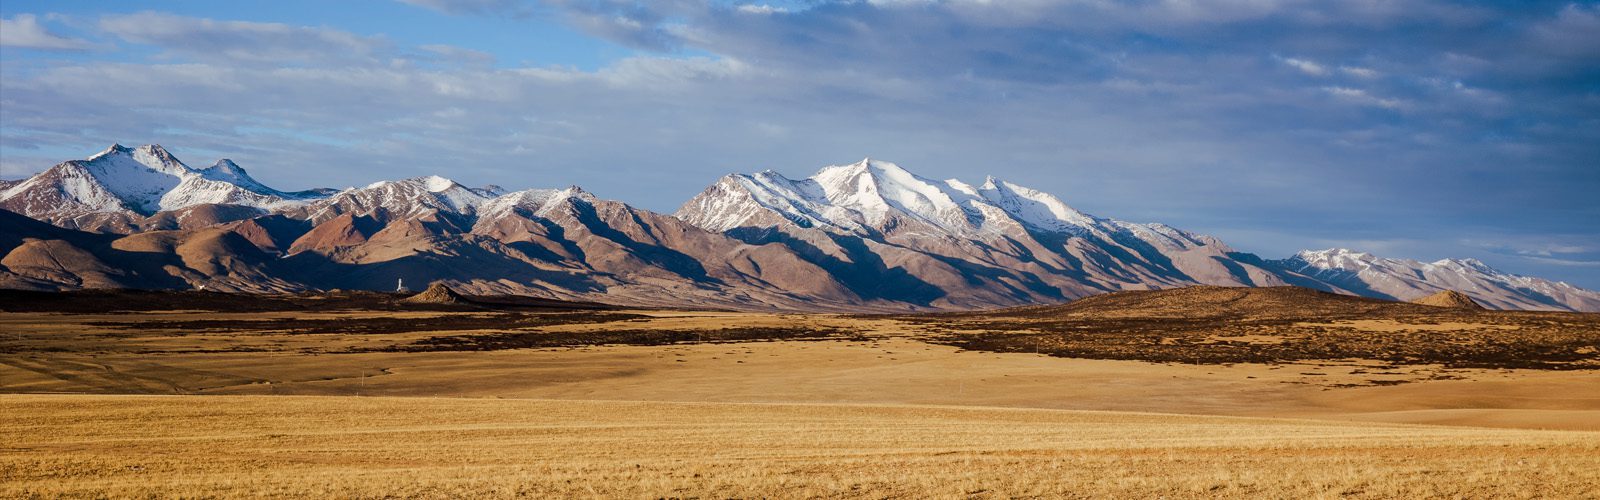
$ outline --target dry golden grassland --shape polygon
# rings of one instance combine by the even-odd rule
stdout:
[[[1112,412],[876,405],[799,405],[356,397],[0,395],[0,497],[547,497],[953,497],[1002,498],[1009,497],[1544,498],[1600,496],[1600,432],[1514,430]]]
[[[941,343],[918,322],[840,316],[668,311],[540,314],[495,328],[484,328],[485,312],[341,310],[299,312],[234,312],[0,313],[0,393],[193,394],[415,396],[704,402],[840,403],[993,406],[1359,420],[1541,429],[1600,430],[1600,371],[1464,368],[1355,359],[1337,359],[1271,363],[1207,364],[1064,358],[1028,352],[1000,353],[964,350]],[[546,336],[556,339],[610,338],[639,345],[585,345],[551,348],[516,348],[487,343],[439,345],[437,339]],[[780,335],[773,341],[712,342],[728,332]],[[780,340],[796,332],[852,332],[846,335]],[[659,342],[664,331],[684,342]]]
[[[0,311],[0,497],[901,497],[1402,497],[1598,497],[1600,484],[1600,370],[1589,369],[1596,317],[1460,313],[1347,317],[1273,318],[1242,323],[1230,318],[1178,328],[1167,318],[1094,320],[1088,333],[1052,314],[904,318],[677,311],[450,309],[411,310],[369,296],[361,309],[268,303],[255,310],[202,311],[185,305],[120,312],[70,300],[73,311]],[[1539,330],[1549,351],[1508,350],[1493,363],[1457,363],[1453,353],[1497,353],[1481,341],[1509,331],[1526,338]],[[1308,350],[1336,339],[1352,338],[1384,350]],[[1122,353],[1181,353],[1180,360],[1116,359]],[[1073,343],[1085,356],[1064,355],[1035,337]],[[1418,347],[1438,346],[1439,357],[1395,358]]]

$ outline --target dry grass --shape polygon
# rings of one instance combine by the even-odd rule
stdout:
[[[1155,363],[971,351],[927,342],[940,325],[895,318],[695,312],[370,311],[314,308],[303,311],[75,313],[0,312],[0,393],[97,393],[0,395],[0,497],[905,497],[1596,497],[1600,486],[1600,433],[1531,430],[1547,428],[1600,431],[1600,373],[1594,370],[1487,369],[1345,358],[1238,364]],[[1196,331],[1186,349],[1265,348],[1298,340],[1284,331]],[[440,344],[445,338],[485,351],[390,352]],[[850,334],[787,341],[799,330]],[[1507,427],[1519,429],[1407,426],[1395,422]],[[1250,418],[1240,416],[1367,420],[1377,423]],[[1014,338],[1016,329],[987,333]]]
[[[1600,371],[1498,370],[1420,365],[1394,366],[1371,360],[1323,360],[1268,364],[1206,365],[1062,358],[1036,354],[976,352],[922,342],[924,325],[885,318],[740,313],[627,311],[643,317],[611,322],[553,312],[546,327],[463,330],[496,313],[341,311],[221,313],[153,312],[102,314],[0,313],[0,393],[190,394],[424,396],[701,402],[845,403],[994,406],[1386,421],[1500,427],[1600,430]],[[621,330],[675,335],[691,342],[656,346],[617,345],[465,352],[381,352],[455,336],[471,335],[483,339],[537,333],[555,339],[605,338]],[[699,343],[700,333],[793,328],[855,332],[863,336],[832,340]],[[273,323],[296,318],[351,331],[287,330]],[[373,329],[400,317],[441,330]],[[1269,344],[1280,336],[1204,338],[1205,342]],[[216,321],[240,326],[236,329],[202,330],[173,327]]]
[[[894,406],[730,404],[350,397],[0,395],[0,497],[288,496],[301,497],[1031,497],[1586,497],[1600,495],[1600,433],[1506,430],[1101,412]]]

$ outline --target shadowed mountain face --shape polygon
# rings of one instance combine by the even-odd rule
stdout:
[[[1415,299],[1443,289],[1459,289],[1487,307],[1600,310],[1600,294],[1548,281],[1499,273],[1473,260],[1425,264],[1407,261],[1321,258],[1313,251],[1277,262],[1238,252],[1214,238],[1161,225],[1132,223],[1084,214],[1046,193],[992,178],[979,185],[922,178],[892,163],[873,160],[825,168],[809,179],[791,180],[772,172],[728,175],[688,202],[673,216],[644,211],[573,188],[506,192],[498,187],[470,188],[437,176],[381,182],[358,188],[284,192],[265,187],[228,159],[204,170],[189,167],[158,146],[113,147],[84,161],[69,161],[25,180],[0,186],[0,287],[33,289],[168,288],[263,292],[309,289],[392,289],[397,280],[446,283],[465,294],[509,294],[654,306],[875,311],[985,308],[1056,302],[1114,291],[1206,285],[1245,287],[1293,285],[1391,299]]]

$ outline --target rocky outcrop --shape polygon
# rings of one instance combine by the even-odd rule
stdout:
[[[1486,308],[1476,302],[1469,296],[1463,293],[1453,290],[1446,290],[1422,298],[1411,301],[1412,303],[1431,306],[1459,309],[1464,309],[1481,310]]]
[[[463,305],[469,302],[466,298],[462,296],[443,283],[439,282],[434,282],[428,286],[428,288],[422,292],[401,300],[403,303],[420,304],[438,304]]]

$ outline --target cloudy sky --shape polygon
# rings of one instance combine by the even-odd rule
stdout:
[[[1239,249],[1278,258],[1301,248],[1349,247],[1404,258],[1477,257],[1499,268],[1600,288],[1600,2],[1511,2],[1224,0],[1093,0],[788,2],[431,0],[58,2],[9,0],[0,5],[0,178],[17,179],[115,143],[160,143],[193,165],[231,157],[269,185],[288,190],[433,174],[511,188],[581,186],[602,196],[667,213],[725,173],[774,169],[793,177],[868,156],[896,162],[927,177],[981,181],[986,174],[1051,192],[1089,213],[1137,221],[1157,221],[1219,236]]]

